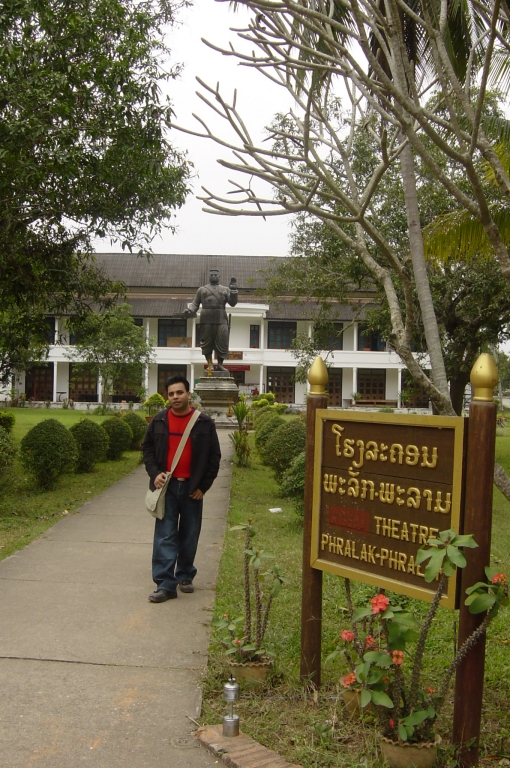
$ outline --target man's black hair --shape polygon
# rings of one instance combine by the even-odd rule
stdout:
[[[190,390],[190,385],[188,380],[183,376],[179,375],[175,375],[168,378],[166,382],[167,391],[169,386],[180,383],[184,384],[186,391],[189,392]]]

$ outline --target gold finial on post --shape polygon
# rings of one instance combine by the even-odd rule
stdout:
[[[494,361],[491,354],[483,353],[477,359],[471,371],[470,377],[470,381],[473,387],[473,401],[493,402],[493,390],[499,381],[499,375]]]
[[[308,373],[308,381],[310,385],[310,394],[317,395],[325,395],[325,388],[328,382],[328,374],[326,366],[321,356],[317,356],[311,366]]]

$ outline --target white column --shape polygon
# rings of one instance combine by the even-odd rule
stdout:
[[[99,406],[102,402],[102,381],[101,377],[98,377],[97,384],[97,388],[98,402]]]
[[[398,367],[397,389],[397,396],[398,400],[397,404],[398,408],[402,407],[401,399],[402,383],[402,369]]]
[[[190,392],[193,392],[194,390],[195,367],[195,366],[193,362],[190,365]]]
[[[261,318],[260,321],[260,334],[259,345],[260,349],[264,349],[266,348],[265,343],[265,323],[263,318]]]
[[[196,345],[196,318],[195,316],[192,320],[192,326],[191,345],[193,349]]]
[[[358,351],[358,331],[359,323],[355,323],[354,326],[354,351]]]
[[[58,362],[54,360],[53,367],[53,389],[52,400],[53,402],[57,402],[57,391],[58,383],[57,385],[58,373]]]
[[[353,368],[353,393],[357,392],[359,390],[357,389],[358,385],[357,368]]]
[[[260,368],[259,385],[259,392],[262,394],[264,390],[264,366],[261,362]]]

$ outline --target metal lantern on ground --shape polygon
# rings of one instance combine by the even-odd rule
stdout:
[[[223,718],[223,736],[228,737],[234,737],[239,735],[239,716],[233,713],[233,703],[239,699],[239,686],[231,674],[230,678],[224,685],[224,700],[228,703],[229,709],[228,715]]]

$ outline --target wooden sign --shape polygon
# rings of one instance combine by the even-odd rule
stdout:
[[[428,583],[424,581],[423,567],[416,563],[416,552],[428,539],[449,528],[459,531],[461,503],[464,419],[460,418],[375,413],[365,414],[339,410],[318,409],[316,415],[311,551],[311,567],[429,601],[433,600],[437,582]],[[441,604],[454,608],[456,600],[456,579],[452,577]]]

